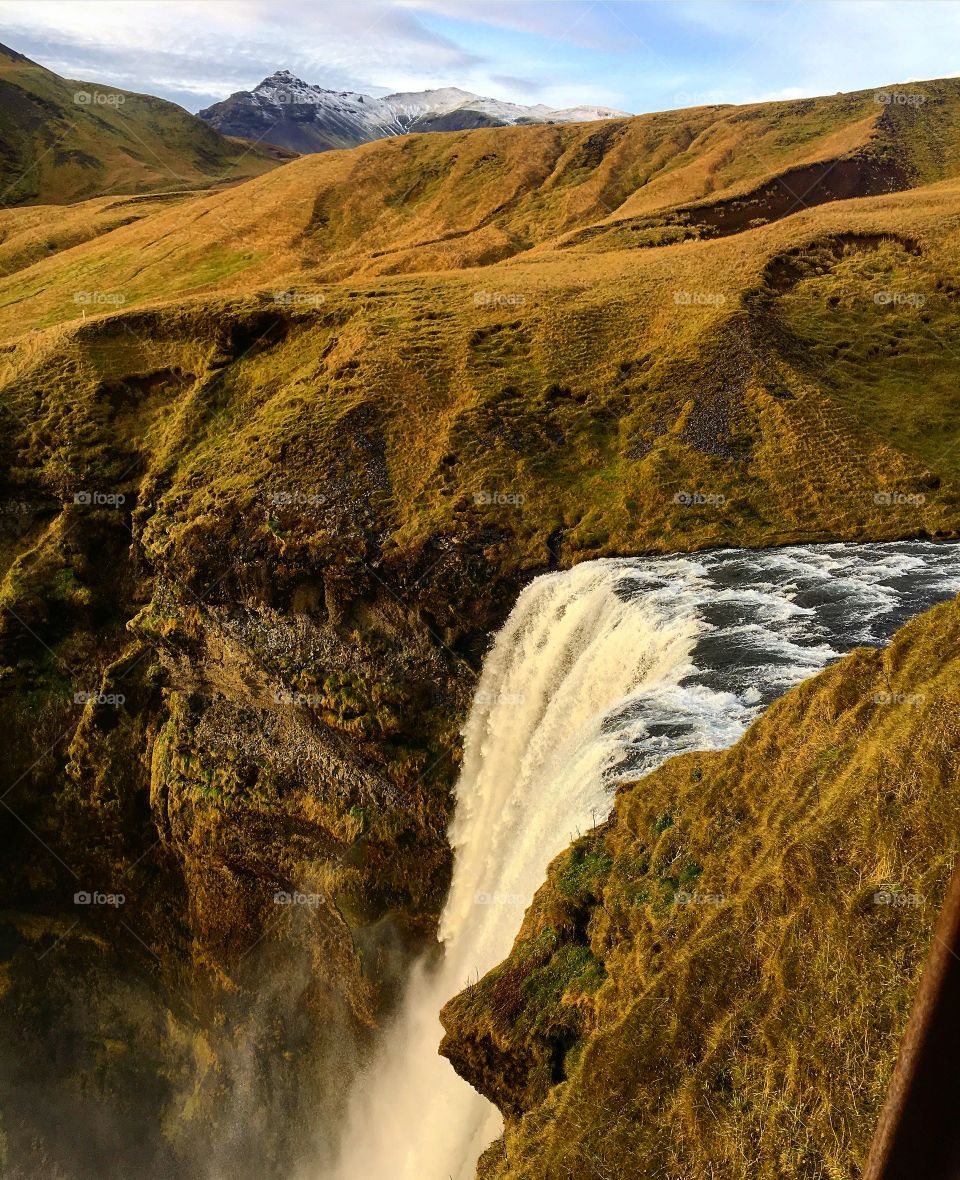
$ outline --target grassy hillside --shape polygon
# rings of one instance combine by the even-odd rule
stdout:
[[[62,499],[77,482],[110,487],[138,455],[123,489],[142,488],[144,538],[156,559],[173,560],[182,539],[232,520],[236,544],[281,553],[259,504],[276,481],[324,498],[322,509],[293,506],[280,523],[284,551],[321,544],[340,549],[346,527],[357,549],[414,552],[436,537],[496,535],[486,546],[505,570],[606,553],[772,543],[789,539],[947,533],[955,530],[959,460],[954,348],[956,240],[942,231],[960,209],[955,181],[905,194],[824,206],[745,235],[644,251],[593,255],[588,273],[563,252],[472,271],[313,287],[282,285],[234,298],[198,295],[104,315],[89,301],[90,319],[19,337],[0,357],[5,403],[18,422],[31,424],[14,469]],[[23,269],[6,281],[38,285],[37,299],[75,283],[74,300],[124,295],[102,286],[122,271],[50,281],[39,276],[142,222]],[[10,323],[25,305],[9,304]]]
[[[960,161],[952,130],[960,113],[960,81],[916,83],[905,96],[922,99],[920,105],[877,101],[887,92],[864,92],[821,99],[738,108],[710,107],[584,125],[517,127],[403,137],[302,159],[240,189],[197,198],[84,247],[36,277],[45,283],[68,283],[78,271],[93,276],[110,263],[119,264],[115,282],[132,302],[204,288],[256,287],[284,278],[326,283],[354,276],[459,269],[561,250],[569,267],[593,266],[596,252],[636,253],[647,247],[737,234],[817,205],[911,188],[956,175]],[[41,324],[56,295],[25,307],[31,322]]]
[[[602,555],[814,540],[956,535],[960,523],[956,319],[960,193],[954,116],[960,82],[918,83],[924,103],[879,103],[873,93],[744,108],[707,108],[587,126],[506,128],[411,137],[301,160],[221,192],[101,196],[61,209],[9,208],[0,217],[0,718],[11,741],[0,862],[5,896],[0,1023],[21,1048],[3,1132],[22,1176],[78,1172],[74,1127],[83,1127],[90,1178],[160,1168],[201,1176],[215,1147],[237,1179],[290,1176],[293,1156],[338,1109],[343,1077],[389,1006],[410,953],[430,942],[450,871],[445,832],[459,753],[457,733],[487,641],[531,571]],[[125,893],[122,915],[74,908],[78,887]],[[49,1009],[74,995],[57,1054],[45,1053]],[[60,1104],[57,1120],[39,1120],[30,1081]],[[138,1126],[133,1157],[113,1161],[108,1144]],[[307,913],[274,901],[299,890],[314,900]],[[803,181],[801,208],[782,197]],[[123,1038],[155,1048],[125,1054]]]
[[[245,179],[271,169],[293,154],[275,148],[228,139],[172,102],[95,83],[66,80],[14,51],[0,45],[0,206],[67,203],[108,193],[133,193],[206,187]]]
[[[464,1076],[500,1105],[508,1120],[505,1136],[486,1152],[478,1173],[485,1180],[554,1180],[575,1175],[795,1180],[858,1175],[868,1150],[932,930],[958,849],[960,742],[960,605],[951,601],[905,627],[885,653],[863,648],[785,696],[728,752],[681,756],[618,795],[614,817],[555,860],[507,960],[446,1006],[444,1052]]]

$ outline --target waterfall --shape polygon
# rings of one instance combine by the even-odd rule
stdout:
[[[437,1015],[445,1001],[504,959],[549,862],[576,837],[609,814],[615,782],[636,778],[675,752],[729,746],[765,704],[857,643],[883,641],[907,617],[960,589],[960,547],[911,542],[891,545],[827,546],[758,552],[734,551],[644,561],[602,560],[537,578],[523,590],[485,660],[464,734],[464,753],[450,838],[455,857],[453,879],[438,933],[445,951],[439,967],[416,966],[394,1021],[385,1031],[372,1061],[353,1086],[340,1154],[331,1176],[337,1180],[471,1180],[479,1153],[500,1131],[498,1111],[461,1079],[436,1051],[443,1032]]]

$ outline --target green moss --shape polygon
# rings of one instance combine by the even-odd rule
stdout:
[[[587,946],[565,943],[559,946],[544,965],[535,969],[527,976],[522,985],[524,1001],[522,1012],[517,1022],[517,1032],[523,1035],[535,1036],[546,1032],[553,1033],[559,1028],[575,1028],[579,1024],[574,1011],[564,1011],[561,1002],[570,992],[591,994],[599,987],[605,976],[605,969]]]
[[[564,866],[558,875],[557,886],[560,892],[566,896],[575,897],[590,895],[598,896],[603,884],[611,869],[612,862],[605,850],[587,839],[578,842],[574,845]]]

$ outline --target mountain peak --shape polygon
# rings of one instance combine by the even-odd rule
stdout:
[[[464,100],[477,99],[481,97],[474,92],[467,91],[457,87],[452,87],[431,88],[414,92],[395,92],[387,96],[385,102],[397,99],[409,98],[414,96],[441,100],[456,99]]]
[[[252,138],[305,153],[356,146],[372,140],[415,132],[446,131],[529,123],[568,123],[629,116],[624,112],[585,106],[556,111],[542,104],[530,106],[484,97],[455,86],[394,93],[381,98],[351,91],[333,91],[305,81],[286,69],[280,69],[262,80],[252,91],[235,93],[227,99],[199,112],[199,116],[225,134]]]

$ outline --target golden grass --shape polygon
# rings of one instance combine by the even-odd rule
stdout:
[[[358,149],[309,156],[243,186],[181,202],[41,266],[43,302],[22,301],[18,284],[8,286],[17,303],[16,328],[77,312],[68,302],[78,283],[123,293],[128,304],[211,289],[237,289],[237,274],[207,274],[204,257],[226,251],[249,258],[241,276],[243,289],[284,281],[331,282],[362,274],[391,274],[482,266],[550,249],[574,232],[587,237],[577,251],[609,248],[606,231],[647,218],[652,226],[687,224],[680,236],[704,234],[701,212],[771,184],[778,193],[776,177],[813,163],[841,164],[853,160],[900,176],[896,188],[954,174],[955,152],[941,152],[936,168],[930,159],[929,141],[943,119],[960,107],[960,85],[949,81],[919,84],[929,99],[923,122],[908,125],[912,108],[882,106],[872,92],[742,108],[700,108],[587,125],[499,128],[375,141]],[[797,209],[815,201],[808,183],[796,178]],[[643,243],[648,237],[628,233],[620,245]],[[554,260],[583,272],[582,260]]]
[[[917,191],[823,206],[747,234],[656,249],[581,256],[559,251],[472,270],[317,286],[293,284],[295,303],[277,303],[274,288],[233,299],[192,296],[20,337],[0,360],[10,410],[36,427],[21,466],[43,463],[50,485],[68,491],[71,479],[113,478],[123,465],[103,458],[124,437],[166,483],[145,537],[159,552],[213,509],[242,523],[241,536],[266,526],[251,507],[277,479],[277,456],[284,451],[284,481],[328,498],[324,522],[284,513],[286,544],[336,545],[344,527],[360,546],[364,524],[344,524],[371,492],[370,448],[384,450],[373,506],[388,526],[391,545],[410,551],[434,534],[494,527],[504,564],[547,562],[546,539],[561,531],[564,561],[603,553],[771,543],[788,539],[946,533],[955,529],[958,472],[957,426],[948,411],[953,374],[951,277],[957,264],[956,238],[942,229],[960,214],[960,186],[952,181]],[[132,247],[95,276],[79,256],[109,239],[144,229],[142,222],[56,256],[7,281],[36,282],[38,294],[8,307],[20,317],[28,304],[62,297],[64,283],[125,282],[145,261]],[[814,259],[801,281],[783,292],[769,276],[770,263],[793,252]],[[218,256],[197,249],[196,265],[241,273],[248,255],[236,244]],[[874,303],[877,289],[925,291],[924,306]],[[866,341],[879,332],[887,352],[865,345],[833,358],[833,337]],[[676,504],[678,493],[724,496],[721,508]],[[816,251],[841,238],[854,244],[822,263]],[[919,371],[926,373],[904,415],[902,392]],[[498,505],[475,502],[483,491],[514,497]],[[184,204],[144,219],[183,217]],[[898,243],[919,243],[919,256]]]

